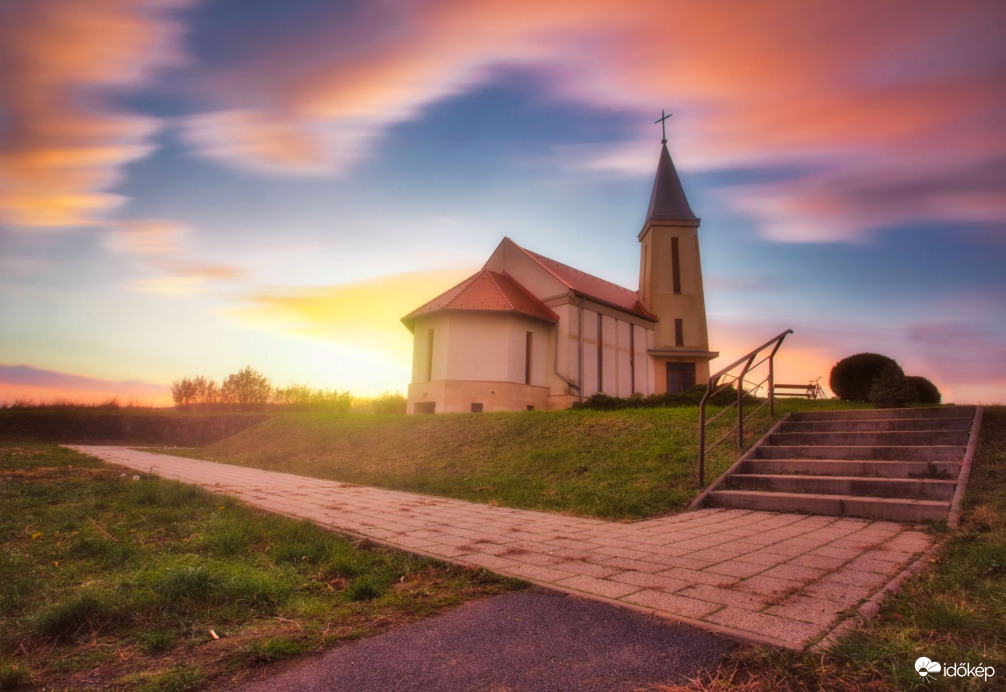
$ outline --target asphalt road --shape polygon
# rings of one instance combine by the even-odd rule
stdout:
[[[550,692],[632,690],[648,683],[683,681],[714,665],[736,645],[720,636],[601,603],[532,588],[465,605],[446,614],[338,648],[294,664],[277,674],[240,688],[241,692],[425,691]]]

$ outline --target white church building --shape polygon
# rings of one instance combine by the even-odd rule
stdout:
[[[625,288],[538,254],[505,237],[480,271],[401,319],[414,336],[412,378],[408,391],[407,413],[506,411],[563,408],[599,392],[620,397],[682,391],[709,378],[709,361],[719,354],[709,350],[698,237],[700,222],[690,207],[663,139],[646,219],[637,237],[640,244],[639,290]]]

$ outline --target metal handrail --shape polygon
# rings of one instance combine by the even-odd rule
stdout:
[[[699,455],[697,473],[698,488],[704,487],[704,468],[706,455],[736,431],[738,449],[743,452],[743,439],[744,423],[768,404],[770,416],[774,417],[774,358],[786,336],[793,333],[793,329],[788,329],[750,352],[708,378],[706,392],[700,402]],[[768,362],[768,376],[758,384],[750,386],[750,391],[755,391],[767,383],[768,398],[746,416],[744,414],[745,378],[748,372]],[[737,406],[737,424],[710,446],[706,447],[706,426],[716,420],[734,406]],[[737,399],[707,421],[706,416],[706,405],[711,398],[735,382],[737,386]],[[721,385],[719,380],[742,364],[744,366],[739,375],[731,375],[733,379]],[[755,364],[755,358],[771,346],[771,352]]]

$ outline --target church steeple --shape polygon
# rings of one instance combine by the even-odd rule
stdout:
[[[666,145],[666,140],[663,140],[655,178],[646,218],[647,222],[656,219],[685,220],[695,220],[696,218],[689,205],[682,186]]]
[[[709,361],[719,355],[709,349],[698,235],[700,221],[691,210],[667,148],[665,135],[661,142],[661,149],[646,219],[638,238],[640,242],[640,269],[639,294],[642,305],[658,318],[648,350],[653,366],[653,393],[679,392],[706,380],[709,375]],[[661,124],[670,116],[662,113]]]

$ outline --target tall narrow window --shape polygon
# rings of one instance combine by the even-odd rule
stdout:
[[[603,317],[599,312],[597,315],[597,391],[603,392],[603,331],[602,327]]]
[[[525,384],[531,384],[532,362],[533,332],[529,331],[526,334],[525,361]]]
[[[647,283],[648,269],[648,246],[644,244],[643,249],[642,276],[641,288],[643,301],[646,301],[648,289]]]
[[[681,294],[680,265],[679,239],[673,236],[671,240],[672,244],[671,250],[672,258],[672,272],[673,290],[674,294]]]
[[[634,336],[634,325],[630,323],[629,326],[629,358],[630,390],[630,394],[634,395],[636,393],[635,382],[635,359]]]
[[[426,381],[432,381],[433,356],[434,336],[434,329],[429,329],[427,333],[426,367]]]
[[[684,346],[684,340],[683,319],[675,319],[675,345],[679,347]]]

